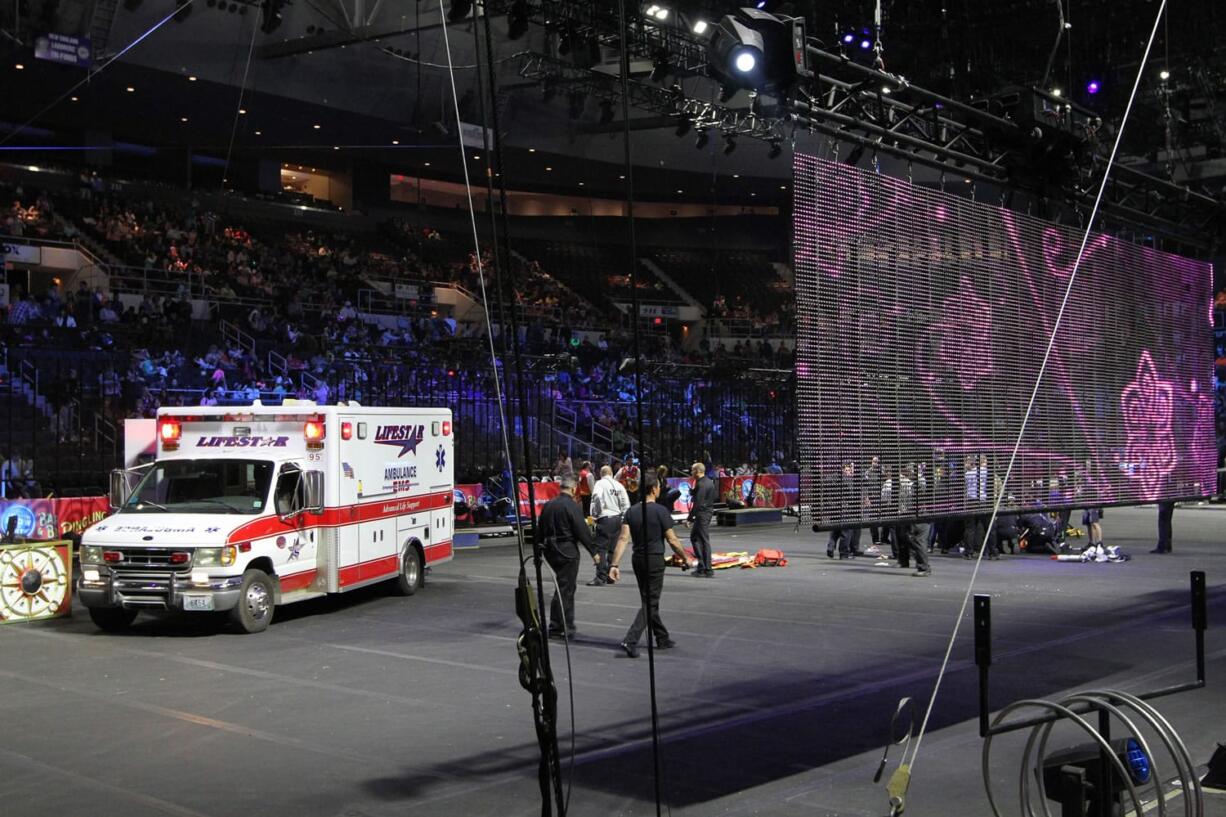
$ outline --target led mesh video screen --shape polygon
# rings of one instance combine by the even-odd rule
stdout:
[[[845,165],[797,154],[794,166],[794,242],[798,327],[796,368],[802,481],[800,501],[814,520],[826,526],[991,512],[1082,237],[1079,231]],[[1089,242],[1007,492],[1004,507],[1088,507],[1207,495],[1215,483],[1215,458],[1210,265],[1094,234]]]

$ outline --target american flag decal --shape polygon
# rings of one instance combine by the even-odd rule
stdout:
[[[346,462],[342,462],[342,469],[344,477],[351,479],[355,477],[354,471],[350,464]]]

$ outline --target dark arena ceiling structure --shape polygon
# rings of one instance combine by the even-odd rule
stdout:
[[[342,155],[397,172],[423,171],[452,181],[461,178],[441,17],[447,11],[461,120],[480,123],[486,73],[474,15],[490,15],[500,123],[508,151],[506,173],[517,187],[562,193],[584,178],[587,195],[622,196],[618,4],[530,0],[404,3],[373,0],[191,0],[42,0],[6,6],[1,13],[9,145],[87,145],[104,132],[112,140],[323,164]],[[681,1],[670,4],[630,3],[630,116],[637,195],[652,199],[788,206],[790,163],[779,156],[795,147],[877,166],[927,185],[971,179],[983,200],[1020,194],[1045,204],[1047,215],[1077,220],[1123,111],[1157,5],[1076,0],[976,3],[951,0],[755,3],[764,12],[803,19],[813,77],[771,93],[722,88],[707,59],[707,44],[720,19],[742,3]],[[1106,224],[1208,248],[1223,226],[1218,202],[1226,182],[1223,136],[1226,131],[1226,11],[1210,0],[1171,3],[1142,81],[1105,209]],[[93,70],[120,56],[66,99],[59,97],[83,77],[82,70],[31,57],[38,35],[55,31],[91,39]],[[1068,106],[1067,124],[1041,122],[1043,110]],[[662,21],[647,13],[653,5],[672,13]],[[947,149],[942,157],[922,148],[934,143]]]

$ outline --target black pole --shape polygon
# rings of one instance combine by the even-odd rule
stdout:
[[[1196,647],[1196,670],[1197,680],[1202,686],[1205,682],[1206,673],[1205,648],[1205,631],[1207,627],[1206,580],[1204,571],[1192,571],[1190,576],[1191,582],[1192,610],[1192,621],[1195,633]]]
[[[1114,817],[1114,804],[1115,798],[1112,792],[1112,784],[1113,778],[1117,773],[1114,768],[1111,747],[1111,731],[1110,714],[1106,708],[1098,708],[1098,732],[1104,742],[1100,748],[1100,765],[1097,783],[1097,817]]]
[[[973,601],[974,628],[975,640],[975,662],[978,668],[979,682],[979,735],[986,738],[989,728],[989,670],[991,663],[991,597],[984,594],[975,594]]]

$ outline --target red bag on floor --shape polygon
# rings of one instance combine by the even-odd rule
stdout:
[[[753,561],[755,567],[760,566],[786,566],[788,562],[781,550],[775,549],[760,549],[756,554]]]

